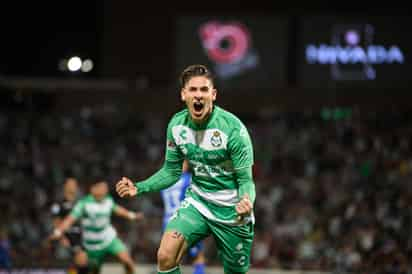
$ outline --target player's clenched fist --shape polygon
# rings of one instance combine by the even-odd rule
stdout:
[[[249,197],[246,193],[242,198],[236,205],[236,212],[237,212],[239,216],[247,216],[251,214],[253,207],[252,203]]]
[[[123,178],[116,184],[116,191],[120,197],[132,197],[136,195],[137,195],[137,188],[131,180],[125,177],[121,177]]]

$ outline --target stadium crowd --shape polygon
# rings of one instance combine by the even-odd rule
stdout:
[[[255,206],[256,224],[256,235],[252,253],[252,267],[319,270],[336,270],[358,273],[365,271],[372,273],[412,273],[412,183],[412,133],[411,129],[412,113],[396,110],[364,111],[354,107],[345,113],[335,109],[312,110],[308,109],[296,113],[271,110],[251,115],[238,113],[250,130],[255,150],[255,163],[254,170],[257,195]],[[144,211],[148,218],[142,223],[131,224],[115,218],[114,223],[137,263],[156,263],[156,253],[161,231],[162,203],[158,193],[143,196],[138,199],[120,200],[114,192],[114,183],[123,175],[136,179],[148,176],[162,164],[165,145],[165,129],[168,118],[160,114],[141,114],[131,108],[112,104],[107,104],[62,112],[0,111],[0,170],[0,207],[2,211],[0,226],[0,250],[8,251],[12,265],[35,264],[50,265],[66,261],[70,255],[62,248],[51,249],[43,242],[52,229],[50,204],[61,197],[64,178],[70,176],[77,178],[80,183],[89,181],[98,176],[104,176],[111,185],[114,199],[130,208]],[[215,249],[206,247],[208,264],[217,263],[218,258]]]

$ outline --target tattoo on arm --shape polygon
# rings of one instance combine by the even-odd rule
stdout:
[[[176,239],[182,238],[184,236],[179,232],[175,231],[172,233],[172,237]]]

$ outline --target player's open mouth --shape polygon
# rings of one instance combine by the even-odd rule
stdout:
[[[204,105],[203,103],[199,102],[194,102],[193,106],[194,112],[195,115],[197,116],[201,116]]]

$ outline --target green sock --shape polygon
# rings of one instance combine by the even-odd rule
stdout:
[[[178,266],[175,267],[168,270],[162,271],[158,270],[158,272],[156,273],[161,274],[181,274],[180,269],[180,267]]]

